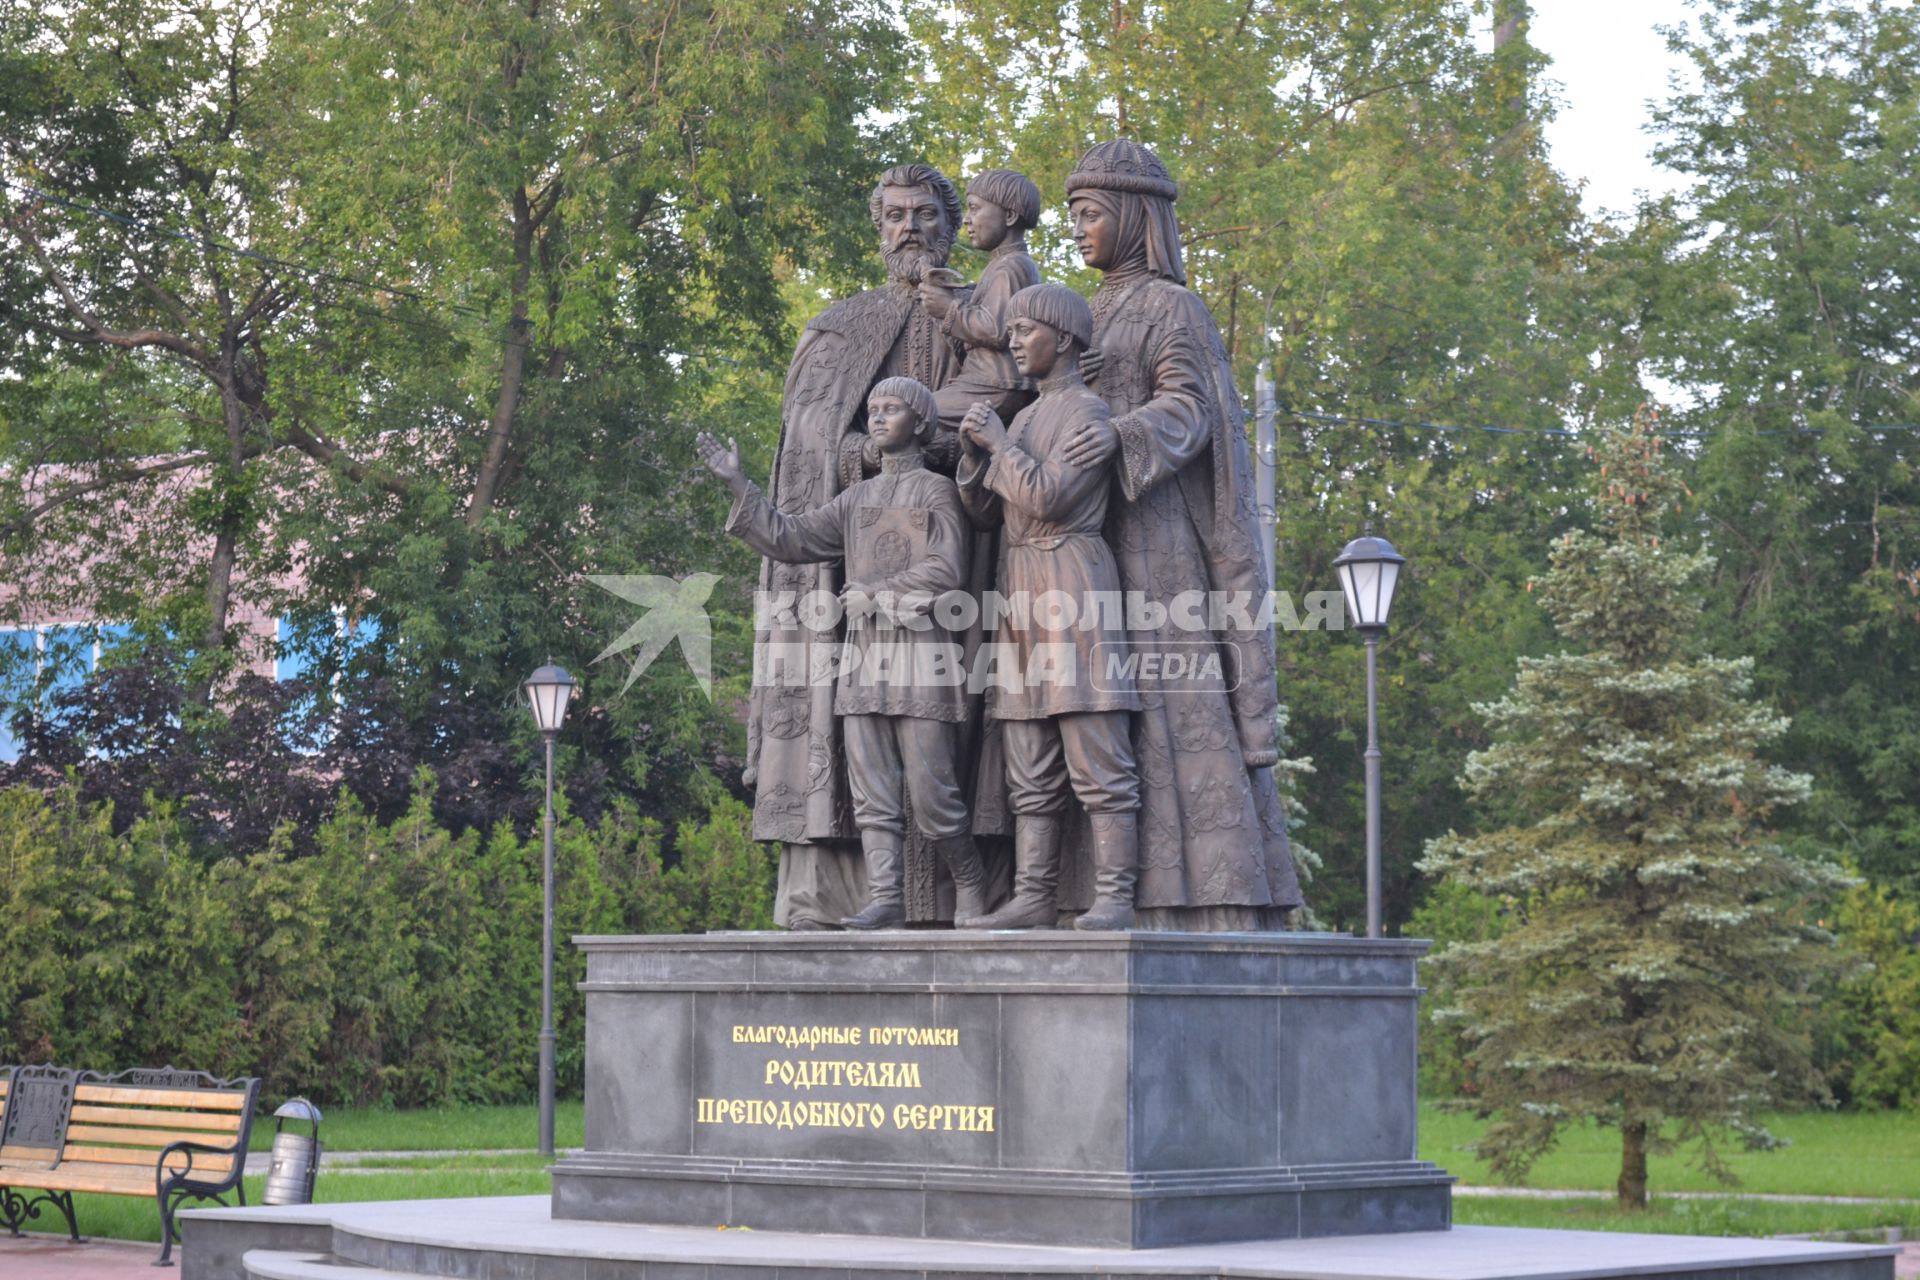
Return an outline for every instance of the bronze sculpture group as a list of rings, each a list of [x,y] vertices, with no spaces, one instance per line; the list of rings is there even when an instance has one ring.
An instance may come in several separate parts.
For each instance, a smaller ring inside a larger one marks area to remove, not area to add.
[[[1212,314],[1186,286],[1171,177],[1152,151],[1124,139],[1091,147],[1067,181],[1069,225],[1083,261],[1103,276],[1090,305],[1066,286],[1042,283],[1023,240],[1041,210],[1033,183],[1004,169],[977,174],[967,191],[965,229],[989,262],[970,290],[946,266],[963,207],[950,181],[926,164],[888,169],[869,202],[889,283],[834,304],[806,327],[785,380],[781,438],[767,497],[742,476],[737,451],[703,435],[700,453],[736,494],[727,527],[764,555],[746,781],[755,788],[754,836],[782,844],[776,920],[787,928],[881,928],[948,921],[961,928],[1027,928],[1072,920],[1080,929],[1277,929],[1301,901],[1276,780],[1277,692],[1250,456],[1238,394]],[[842,607],[829,623],[792,605],[823,595]],[[1023,609],[954,609],[993,596]],[[1062,616],[1024,605],[1063,600],[1079,607]]]

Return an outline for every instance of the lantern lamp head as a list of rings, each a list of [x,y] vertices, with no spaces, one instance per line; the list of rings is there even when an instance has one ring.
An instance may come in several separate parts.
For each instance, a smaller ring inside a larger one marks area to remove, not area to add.
[[[528,678],[523,687],[538,728],[542,733],[553,734],[559,730],[566,714],[569,700],[577,685],[572,677],[562,668],[549,664],[538,669]]]
[[[1333,563],[1340,576],[1350,620],[1364,635],[1377,635],[1386,629],[1401,568],[1407,561],[1386,539],[1372,535],[1369,531],[1348,543]]]

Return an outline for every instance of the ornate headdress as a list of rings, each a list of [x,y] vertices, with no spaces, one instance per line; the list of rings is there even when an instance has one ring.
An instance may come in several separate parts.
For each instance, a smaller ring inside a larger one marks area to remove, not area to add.
[[[1077,197],[1105,204],[1119,220],[1121,237],[1129,255],[1140,253],[1147,273],[1185,286],[1186,276],[1174,205],[1179,189],[1161,160],[1147,148],[1131,140],[1121,139],[1095,145],[1085,152],[1065,184],[1070,200]],[[1123,277],[1130,268],[1122,263],[1118,269]]]
[[[1065,184],[1068,195],[1086,188],[1110,190],[1157,196],[1170,201],[1177,199],[1178,187],[1165,166],[1151,150],[1131,140],[1119,139],[1094,145],[1083,154]]]

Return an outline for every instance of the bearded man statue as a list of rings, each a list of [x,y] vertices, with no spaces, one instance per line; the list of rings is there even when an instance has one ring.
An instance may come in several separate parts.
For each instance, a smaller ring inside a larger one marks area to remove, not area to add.
[[[1122,140],[1096,145],[1085,153],[1067,181],[1072,236],[1084,262],[1103,274],[1094,300],[1095,389],[1111,408],[1111,427],[1089,423],[1069,446],[1067,458],[1092,466],[1114,455],[1115,494],[1106,529],[1125,591],[1148,603],[1141,613],[1158,627],[1128,630],[1128,640],[1141,657],[1133,738],[1142,783],[1136,929],[1251,930],[1283,927],[1286,912],[1303,903],[1276,781],[1277,695],[1272,629],[1258,621],[1268,587],[1259,542],[1252,464],[1241,405],[1218,328],[1204,302],[1187,288],[1174,202],[1179,190],[1159,158],[1138,143]],[[1214,601],[1243,601],[1243,610],[1196,611],[1175,598],[1199,590]],[[1202,646],[1222,660],[1195,678],[1188,656]]]
[[[930,269],[945,266],[960,222],[960,201],[952,183],[928,164],[904,164],[885,171],[868,202],[888,276],[886,285],[836,302],[805,327],[785,380],[781,434],[768,496],[780,512],[798,514],[820,507],[881,462],[864,431],[868,392],[882,379],[904,375],[936,391],[957,376],[964,351],[922,307],[918,286]],[[781,654],[788,679],[757,672],[749,710],[746,782],[756,790],[753,835],[782,844],[775,921],[790,929],[837,928],[867,902],[866,875],[851,810],[840,730],[833,712],[834,680],[790,678],[795,667],[814,673],[833,661],[841,645],[838,630],[816,630],[792,612],[758,619],[755,638],[762,654]],[[839,564],[793,565],[762,561],[761,599],[778,603],[830,598],[843,586]],[[928,851],[909,825],[906,855],[906,907],[910,922],[951,918],[951,884],[936,882]],[[944,429],[926,449],[927,466],[950,474],[959,448],[952,430]]]

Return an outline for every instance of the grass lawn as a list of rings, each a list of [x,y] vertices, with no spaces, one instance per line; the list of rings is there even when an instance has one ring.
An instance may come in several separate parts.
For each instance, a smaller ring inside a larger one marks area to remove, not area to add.
[[[413,1110],[382,1108],[324,1108],[319,1137],[327,1149],[339,1151],[478,1151],[538,1147],[538,1110],[534,1105],[515,1106],[458,1106]],[[559,1100],[556,1105],[555,1124],[556,1147],[577,1148],[584,1144],[583,1106],[580,1101]],[[257,1118],[251,1136],[251,1149],[261,1151],[270,1149],[275,1123],[270,1115]],[[297,1132],[307,1132],[303,1122],[288,1122]]]
[[[1902,1227],[1909,1238],[1920,1231],[1920,1202],[1907,1201],[1875,1205],[1813,1204],[1733,1199],[1693,1199],[1655,1198],[1646,1213],[1622,1213],[1610,1198],[1550,1199],[1482,1196],[1456,1196],[1453,1203],[1454,1221],[1459,1224],[1575,1230],[1600,1230],[1638,1233],[1761,1237],[1790,1234],[1833,1235],[1874,1232],[1887,1227]]]
[[[1689,1165],[1684,1155],[1654,1158],[1649,1169],[1656,1203],[1644,1214],[1621,1214],[1606,1196],[1562,1200],[1461,1196],[1454,1200],[1455,1221],[1465,1224],[1737,1236],[1848,1232],[1895,1226],[1920,1236],[1920,1113],[1809,1113],[1772,1117],[1768,1128],[1794,1145],[1775,1152],[1730,1151],[1729,1160],[1742,1180],[1732,1194]],[[532,1148],[537,1142],[537,1110],[529,1105],[403,1111],[341,1108],[327,1111],[320,1130],[329,1150],[370,1152],[439,1151],[467,1153],[428,1158],[395,1156],[369,1163],[378,1173],[321,1172],[316,1193],[321,1202],[540,1194],[550,1191],[545,1159],[536,1154],[486,1155],[482,1152]],[[1566,1132],[1557,1150],[1537,1163],[1529,1186],[1610,1193],[1618,1170],[1618,1133],[1584,1125]],[[1422,1104],[1420,1153],[1470,1184],[1491,1184],[1485,1165],[1466,1151],[1482,1129],[1478,1120]],[[158,1241],[158,1222],[152,1200],[80,1195],[76,1198],[82,1233],[94,1237]],[[1876,1197],[1907,1202],[1876,1205],[1796,1204],[1738,1199],[1740,1193]],[[578,1101],[558,1104],[556,1143],[563,1149],[583,1143],[582,1108]],[[271,1118],[254,1126],[255,1149],[271,1145]],[[1678,1191],[1720,1192],[1712,1199],[1682,1200],[1660,1195]],[[262,1179],[247,1178],[249,1199],[257,1204]],[[44,1210],[36,1229],[59,1231]]]
[[[1768,1130],[1793,1145],[1771,1152],[1748,1152],[1730,1144],[1724,1155],[1741,1182],[1728,1189],[1702,1173],[1684,1152],[1650,1159],[1649,1178],[1652,1192],[1693,1191],[1852,1196],[1920,1199],[1920,1112],[1814,1112],[1767,1117]],[[1535,1165],[1527,1186],[1612,1192],[1619,1170],[1619,1131],[1586,1124],[1564,1132],[1557,1148]],[[1419,1153],[1469,1184],[1494,1184],[1486,1165],[1466,1151],[1482,1130],[1483,1124],[1469,1115],[1444,1112],[1431,1103],[1421,1104]]]
[[[544,1157],[535,1152],[491,1153],[479,1152],[448,1156],[375,1155],[354,1159],[352,1167],[360,1169],[406,1170],[429,1169],[452,1170],[536,1171],[546,1169],[556,1157]],[[567,1148],[557,1143],[559,1151],[564,1152]]]

